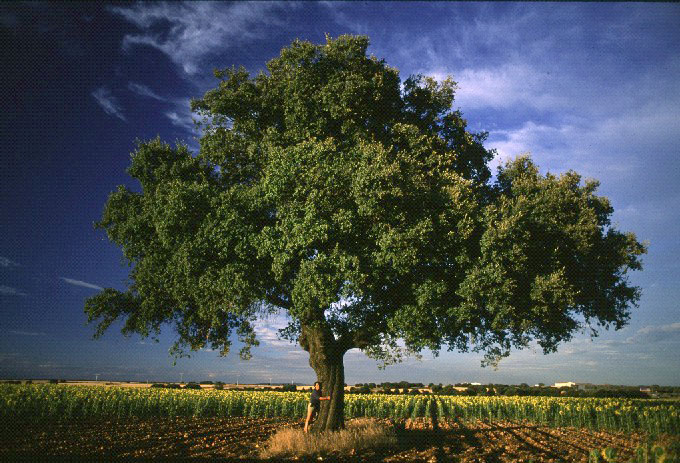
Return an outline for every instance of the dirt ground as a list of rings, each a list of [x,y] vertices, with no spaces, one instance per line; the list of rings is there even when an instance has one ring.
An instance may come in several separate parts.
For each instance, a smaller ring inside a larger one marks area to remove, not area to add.
[[[64,423],[44,422],[5,422],[0,425],[0,461],[46,461],[91,461],[96,460],[147,461],[151,459],[161,461],[193,461],[205,459],[212,461],[262,461],[258,455],[269,435],[277,429],[286,426],[303,426],[301,420],[229,418],[163,418],[165,419],[91,420]],[[429,423],[419,422],[395,423],[385,420],[394,426],[399,443],[392,448],[380,449],[349,456],[329,455],[322,457],[322,461],[355,462],[367,462],[378,461],[400,463],[413,462],[510,463],[587,462],[589,451],[594,448],[616,447],[626,462],[636,446],[645,440],[643,435],[599,432],[569,428],[556,428],[514,423],[479,423],[472,425],[463,425],[453,422],[440,422],[437,430]],[[319,461],[315,458],[297,458],[298,461]]]

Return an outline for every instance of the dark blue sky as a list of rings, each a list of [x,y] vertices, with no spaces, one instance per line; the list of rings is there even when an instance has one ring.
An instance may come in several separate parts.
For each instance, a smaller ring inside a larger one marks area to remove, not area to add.
[[[381,371],[358,350],[346,355],[346,382],[401,380],[449,383],[471,381],[502,383],[572,381],[603,383],[680,385],[680,319],[678,303],[680,299],[680,181],[680,32],[680,6],[672,4],[414,3],[182,3],[102,4],[0,3],[0,105],[0,331],[0,378],[27,377],[91,378],[177,380],[182,372],[185,380],[314,381],[305,351],[275,337],[276,329],[284,325],[283,315],[261,322],[257,329],[261,343],[250,362],[239,361],[235,353],[220,359],[216,352],[200,351],[173,366],[168,350],[174,339],[170,325],[157,344],[134,336],[124,339],[116,325],[101,339],[93,342],[83,309],[84,300],[103,287],[124,288],[128,269],[119,250],[91,225],[99,219],[109,193],[121,184],[136,187],[125,171],[136,138],[147,139],[160,135],[167,142],[182,140],[197,149],[188,101],[216,85],[212,69],[243,65],[254,74],[296,38],[322,43],[326,33],[334,37],[344,33],[367,34],[372,42],[368,51],[400,70],[402,79],[418,72],[441,79],[450,73],[458,84],[456,103],[473,129],[490,131],[487,147],[498,149],[493,165],[528,151],[544,173],[572,170],[601,181],[600,193],[613,200],[615,225],[650,243],[644,271],[631,274],[631,281],[643,288],[642,300],[625,329],[593,339],[581,334],[554,354],[544,357],[539,349],[516,352],[495,370],[479,368],[480,355],[445,353],[434,360],[430,354]]]

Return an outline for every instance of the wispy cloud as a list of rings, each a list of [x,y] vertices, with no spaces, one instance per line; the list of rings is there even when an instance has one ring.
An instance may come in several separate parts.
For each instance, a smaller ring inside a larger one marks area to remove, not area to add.
[[[669,28],[661,7],[653,14],[633,8],[593,5],[578,7],[569,5],[548,9],[541,5],[515,5],[502,8],[483,6],[475,9],[475,21],[460,21],[453,11],[446,12],[452,20],[415,39],[407,32],[396,33],[395,40],[385,42],[384,47],[406,64],[406,71],[428,75],[441,79],[450,74],[458,84],[455,105],[487,120],[481,128],[491,133],[486,146],[497,148],[499,155],[494,164],[529,151],[539,165],[554,172],[573,169],[585,176],[601,179],[603,186],[633,202],[632,188],[653,192],[650,196],[660,201],[680,193],[674,176],[680,166],[677,150],[680,141],[677,123],[680,113],[680,81],[671,77],[680,72],[680,58],[666,51],[677,47],[677,35],[652,35],[658,43],[652,44],[648,36],[640,42],[634,32],[655,23]],[[586,17],[590,10],[604,17],[606,29]],[[629,56],[638,58],[624,59],[623,48]],[[650,163],[641,161],[651,157],[655,160]]]
[[[57,368],[61,368],[62,366],[62,365],[52,362],[48,362],[46,363],[40,364],[39,363],[38,368],[50,368],[48,369]]]
[[[62,277],[59,278],[69,284],[86,288],[98,290],[103,290],[104,288],[97,285],[79,280],[78,280]]]
[[[674,110],[665,111],[660,101],[656,115],[645,108],[637,107],[607,118],[575,118],[569,122],[558,123],[526,121],[519,127],[491,131],[487,146],[497,149],[498,156],[492,163],[496,165],[522,153],[529,152],[540,167],[555,173],[573,169],[582,175],[600,180],[608,195],[614,194],[620,202],[660,201],[667,205],[669,198],[680,196],[680,187],[674,180],[674,174],[680,167],[680,159],[676,155],[680,134],[672,130]],[[646,192],[644,197],[635,194],[629,187],[633,184]],[[655,160],[650,163],[645,161],[652,152]]]
[[[253,327],[255,331],[257,339],[259,340],[262,346],[266,346],[280,348],[285,347],[290,349],[294,344],[285,339],[279,339],[278,330],[287,326],[287,322],[285,316],[281,315],[277,315],[266,319],[260,319],[255,322]]]
[[[266,325],[260,325],[255,328],[256,335],[258,340],[264,345],[272,346],[277,347],[289,347],[293,344],[287,340],[279,338],[277,328]]]
[[[285,353],[289,356],[296,357],[304,357],[308,355],[308,353],[301,349],[299,350],[290,350]]]
[[[173,125],[180,127],[190,132],[194,133],[194,126],[192,114],[187,106],[183,112],[180,108],[174,111],[168,111],[163,114],[170,120]]]
[[[553,92],[554,88],[559,86],[549,72],[536,69],[524,61],[505,64],[495,68],[467,68],[457,73],[456,78],[459,88],[456,101],[463,108],[479,108],[488,107],[505,109],[519,105],[523,105],[541,110],[554,109],[569,104],[569,97],[562,92]],[[439,79],[445,77],[444,72],[435,70],[434,75]]]
[[[520,154],[532,153],[544,161],[553,161],[549,163],[554,166],[556,162],[557,153],[568,152],[573,154],[573,146],[566,145],[574,142],[572,136],[578,131],[575,127],[568,125],[554,126],[527,121],[521,127],[508,130],[495,130],[487,145],[496,149],[497,155],[492,164],[496,166],[501,165]],[[570,163],[573,167],[573,157]],[[543,168],[544,163],[539,162]]]
[[[626,343],[631,344],[645,344],[668,341],[680,341],[680,322],[661,325],[650,325],[637,330],[634,335],[626,339]]]
[[[24,356],[23,355],[15,352],[9,353],[4,352],[0,352],[0,362],[5,362],[19,359]]]
[[[572,340],[559,349],[558,354],[554,355],[565,356],[571,356],[594,355],[600,356],[613,355],[618,355],[620,348],[625,342],[621,340],[606,339],[608,340],[586,337],[577,337]]]
[[[115,116],[124,121],[126,121],[125,117],[122,113],[122,109],[116,98],[111,94],[110,90],[105,87],[101,87],[93,91],[91,94],[102,108],[107,114]]]
[[[359,3],[354,3],[330,1],[321,1],[317,4],[325,8],[337,24],[341,25],[343,29],[355,34],[366,35],[370,35],[371,31],[370,23],[370,19],[366,19],[356,14],[352,16],[348,13],[356,11],[367,6]],[[379,5],[375,3],[368,8],[375,8]]]
[[[132,82],[128,82],[128,89],[137,94],[143,96],[158,100],[159,101],[169,101],[165,98],[160,96],[148,87],[142,84]]]
[[[159,344],[153,341],[149,341],[141,340],[137,343],[141,345],[153,346]]]
[[[157,100],[168,104],[173,109],[164,111],[165,117],[169,119],[173,125],[180,127],[188,132],[195,134],[195,129],[193,115],[190,108],[190,100],[187,98],[178,98],[164,97],[159,95],[146,85],[133,82],[128,82],[128,89],[138,95]]]
[[[272,26],[281,25],[282,21],[277,18],[276,12],[297,6],[293,4],[270,2],[238,2],[230,4],[219,2],[163,2],[145,3],[141,2],[132,5],[109,7],[109,11],[119,15],[140,28],[142,32],[138,34],[129,34],[124,37],[123,48],[128,49],[136,45],[146,45],[156,48],[164,53],[188,74],[196,74],[207,57],[227,50],[232,47],[267,37]],[[164,29],[162,34],[158,28]]]
[[[0,295],[13,296],[26,296],[27,294],[21,291],[11,287],[3,285],[0,285]]]
[[[5,268],[18,266],[20,265],[7,258],[2,256],[0,256],[0,267],[5,267]]]
[[[43,332],[33,332],[18,330],[10,330],[9,332],[16,335],[27,336],[43,336],[47,334]]]

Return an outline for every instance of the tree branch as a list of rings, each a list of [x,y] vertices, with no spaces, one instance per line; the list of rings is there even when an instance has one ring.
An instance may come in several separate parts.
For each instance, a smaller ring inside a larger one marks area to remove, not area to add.
[[[288,310],[292,307],[289,301],[284,300],[281,296],[277,295],[267,295],[266,298],[266,302],[267,302],[272,305]]]
[[[369,327],[365,326],[354,330],[348,331],[341,335],[337,343],[346,351],[353,348],[363,349],[380,341],[374,327]]]

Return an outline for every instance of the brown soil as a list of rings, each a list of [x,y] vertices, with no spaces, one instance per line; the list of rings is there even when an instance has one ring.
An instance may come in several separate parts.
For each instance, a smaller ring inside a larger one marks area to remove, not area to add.
[[[170,419],[87,420],[64,423],[44,422],[5,422],[0,424],[0,461],[25,460],[78,460],[85,461],[118,459],[128,461],[156,459],[160,460],[262,461],[258,457],[264,443],[272,432],[283,426],[302,426],[303,421],[284,419],[213,418],[180,418]],[[506,463],[519,462],[587,462],[590,450],[595,448],[615,447],[627,462],[636,446],[644,441],[644,436],[637,434],[608,433],[570,428],[555,428],[517,423],[481,423],[464,425],[454,422],[440,422],[437,430],[425,421],[399,423],[384,420],[394,425],[399,444],[393,448],[364,452],[360,455],[325,455],[322,461],[361,462],[381,461],[397,463],[416,462]]]

